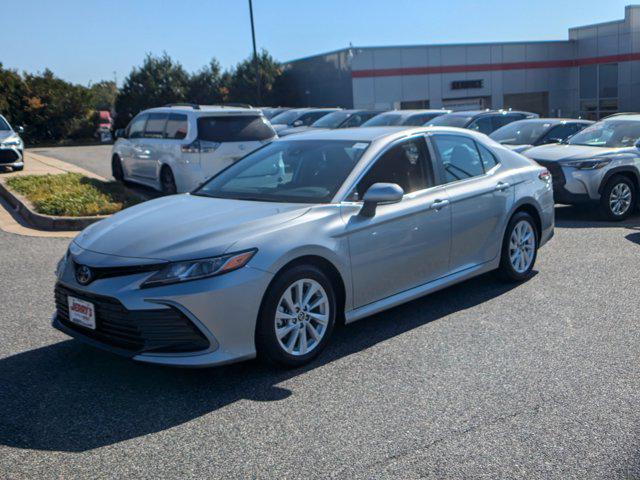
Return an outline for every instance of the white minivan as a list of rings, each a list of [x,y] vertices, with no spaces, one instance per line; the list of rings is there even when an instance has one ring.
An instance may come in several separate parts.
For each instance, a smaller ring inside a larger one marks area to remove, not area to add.
[[[141,112],[131,120],[127,128],[116,132],[117,139],[112,150],[112,174],[116,180],[133,182],[152,187],[167,194],[188,192],[253,150],[273,140],[277,135],[260,110],[242,107],[186,105],[182,104],[150,109]]]

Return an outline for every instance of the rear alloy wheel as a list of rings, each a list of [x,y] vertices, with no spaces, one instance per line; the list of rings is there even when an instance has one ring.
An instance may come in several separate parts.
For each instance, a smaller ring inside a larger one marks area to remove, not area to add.
[[[276,279],[267,292],[256,330],[256,343],[259,354],[274,363],[290,367],[297,367],[309,362],[325,348],[335,324],[336,308],[335,295],[331,284],[323,272],[314,266],[297,266],[286,272]]]
[[[500,266],[498,272],[503,279],[509,281],[522,281],[531,277],[533,268],[537,257],[538,243],[538,235],[533,218],[527,212],[518,212],[511,219],[508,225],[503,242]]]
[[[635,186],[628,178],[621,175],[614,175],[607,183],[602,192],[600,203],[601,212],[606,219],[616,221],[621,221],[629,217],[633,211],[636,201]]]
[[[161,189],[163,194],[168,195],[172,195],[178,192],[177,191],[174,175],[169,167],[162,167],[160,178],[161,182]]]
[[[112,174],[113,178],[117,181],[122,182],[124,181],[124,173],[121,160],[118,156],[114,156],[112,160]]]

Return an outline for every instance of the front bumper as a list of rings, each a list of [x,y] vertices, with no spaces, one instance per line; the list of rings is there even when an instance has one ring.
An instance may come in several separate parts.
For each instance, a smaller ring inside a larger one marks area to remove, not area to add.
[[[17,147],[0,147],[0,167],[24,167],[24,153],[22,149]]]
[[[84,287],[76,283],[74,262],[68,260],[58,281],[58,289],[71,290],[71,295],[96,304],[96,332],[68,322],[63,306],[58,305],[53,318],[53,326],[64,333],[93,346],[142,362],[185,367],[201,367],[221,365],[255,357],[255,326],[263,294],[272,278],[271,274],[247,266],[236,271],[217,277],[158,287],[141,289],[140,285],[153,272],[139,273],[117,277],[101,278]],[[205,339],[204,343],[195,342],[190,345],[200,346],[195,350],[189,350],[189,343],[184,343],[175,351],[167,351],[167,328],[184,340]],[[121,306],[116,311],[102,306],[103,301]],[[75,261],[91,266],[85,255],[80,255]],[[170,316],[172,321],[179,317],[180,325],[173,323],[162,325]],[[123,330],[127,333],[126,343],[122,342]]]
[[[555,161],[546,161],[536,160],[539,164],[548,169],[552,176],[553,184],[554,198],[556,203],[572,205],[598,201],[600,197],[598,190],[607,169],[589,170],[581,170],[576,168],[564,166]]]

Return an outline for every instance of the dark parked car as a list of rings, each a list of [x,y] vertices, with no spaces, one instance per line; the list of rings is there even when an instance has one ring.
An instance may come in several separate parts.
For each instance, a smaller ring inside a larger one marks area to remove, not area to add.
[[[504,126],[515,121],[539,117],[539,115],[534,113],[521,111],[503,110],[476,110],[472,111],[459,111],[440,116],[428,122],[426,126],[444,126],[464,128],[481,132],[487,135]]]
[[[359,110],[353,109],[351,110],[340,110],[327,114],[308,126],[302,126],[285,129],[279,132],[280,137],[315,129],[327,129],[348,128],[359,127],[365,122],[381,113],[380,111],[372,110]]]
[[[522,152],[532,147],[536,146],[563,142],[573,135],[595,122],[586,120],[549,118],[540,118],[538,119],[529,119],[516,121],[504,126],[493,132],[490,136],[492,139],[518,152]]]
[[[277,133],[288,128],[308,126],[324,116],[333,112],[340,110],[339,108],[300,108],[296,109],[290,109],[271,118],[270,122]]]
[[[451,112],[448,110],[436,110],[422,109],[420,110],[399,110],[382,113],[362,124],[362,127],[398,126],[420,126],[437,117]]]

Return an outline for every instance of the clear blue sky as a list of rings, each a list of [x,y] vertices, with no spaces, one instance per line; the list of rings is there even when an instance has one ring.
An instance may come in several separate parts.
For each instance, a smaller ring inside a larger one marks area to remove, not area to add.
[[[109,0],[20,0],[7,6],[0,30],[0,61],[7,67],[34,72],[49,68],[62,78],[83,84],[113,78],[115,70],[120,84],[133,66],[140,65],[145,54],[166,51],[189,71],[197,70],[215,56],[225,68],[231,66],[251,54],[248,0]],[[253,0],[258,46],[266,49],[278,60],[283,61],[345,47],[351,42],[356,46],[410,44],[567,39],[568,27],[624,18],[624,7],[630,0],[301,0]]]

